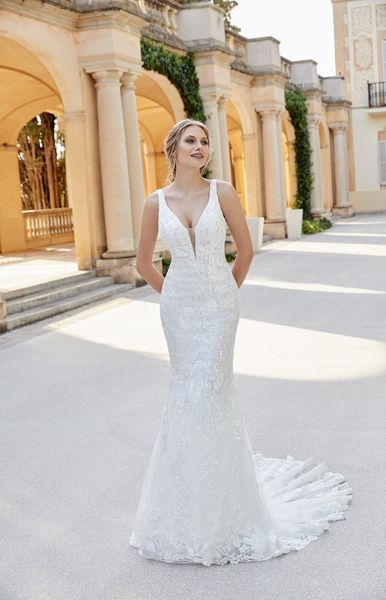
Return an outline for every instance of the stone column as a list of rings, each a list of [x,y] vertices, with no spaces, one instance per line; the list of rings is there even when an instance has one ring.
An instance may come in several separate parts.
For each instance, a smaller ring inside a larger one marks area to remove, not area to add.
[[[275,238],[282,239],[286,236],[285,216],[283,208],[285,203],[283,198],[282,173],[283,166],[281,158],[282,153],[278,141],[278,121],[281,111],[275,108],[260,111],[262,120],[264,176],[265,184],[265,197],[266,211],[265,232],[270,234]]]
[[[77,263],[80,270],[92,269],[95,263],[97,244],[95,237],[96,233],[94,229],[94,212],[96,208],[93,203],[94,199],[90,192],[90,172],[88,166],[87,137],[86,126],[86,114],[82,111],[64,112],[60,119],[60,127],[64,131],[66,144],[66,178],[70,207],[71,205],[74,228],[74,235]]]
[[[26,238],[22,204],[20,192],[20,182],[18,158],[18,147],[14,144],[8,143],[0,144],[0,188],[1,192],[0,213],[0,250],[4,253],[26,250]]]
[[[334,155],[335,181],[335,205],[333,209],[333,212],[342,216],[350,216],[354,214],[353,208],[350,204],[349,196],[348,177],[347,145],[346,134],[347,124],[339,124],[337,125],[332,125],[331,127],[333,131]]]
[[[112,69],[92,73],[97,91],[98,126],[103,196],[107,245],[107,252],[103,253],[103,258],[119,258],[133,255],[134,243],[130,199],[129,179],[127,161],[124,123],[120,90],[120,79],[123,71]]]
[[[122,86],[121,90],[122,96],[123,113],[125,129],[126,149],[128,165],[129,181],[134,242],[135,247],[137,248],[140,236],[142,215],[144,206],[144,193],[140,135],[138,123],[135,90],[135,80],[139,74],[130,72],[124,73],[121,80]]]
[[[226,115],[226,96],[221,96],[218,101],[218,114],[220,134],[221,139],[222,155],[223,179],[229,182],[232,182],[230,160],[229,145],[227,124]]]
[[[319,217],[326,212],[324,208],[322,194],[322,175],[320,151],[320,139],[319,132],[320,120],[318,116],[314,115],[308,115],[308,128],[310,140],[310,144],[312,152],[311,157],[311,169],[313,177],[313,184],[311,194],[311,210],[312,216]]]
[[[261,183],[262,179],[261,168],[258,153],[258,139],[256,133],[247,133],[242,135],[244,160],[243,163],[246,187],[246,208],[248,216],[264,216],[264,210],[262,194],[262,187]]]
[[[208,128],[210,137],[210,142],[212,157],[209,164],[211,170],[210,178],[223,179],[222,149],[220,128],[218,110],[218,104],[217,106],[218,99],[216,93],[206,93],[202,89],[200,92],[202,97],[204,110],[207,120],[206,124]]]
[[[287,203],[286,190],[285,164],[284,151],[281,119],[284,112],[284,109],[278,109],[276,113],[276,123],[277,131],[279,162],[279,172],[281,188],[281,193],[282,207],[284,218],[286,214]]]

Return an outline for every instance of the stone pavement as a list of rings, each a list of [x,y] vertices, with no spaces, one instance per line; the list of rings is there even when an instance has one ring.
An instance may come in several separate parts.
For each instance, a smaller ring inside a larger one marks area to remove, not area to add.
[[[330,523],[330,530],[301,551],[258,563],[205,567],[201,565],[174,565],[144,559],[129,544],[131,526],[146,466],[158,431],[169,374],[168,353],[159,317],[159,295],[148,286],[131,290],[119,298],[1,335],[0,340],[0,503],[1,535],[0,600],[385,600],[386,391],[386,214],[339,219],[331,230],[296,241],[274,241],[256,255],[241,290],[241,318],[237,335],[234,365],[238,390],[253,448],[267,456],[308,458],[326,462],[331,470],[343,472],[353,489],[353,502],[344,520]]]

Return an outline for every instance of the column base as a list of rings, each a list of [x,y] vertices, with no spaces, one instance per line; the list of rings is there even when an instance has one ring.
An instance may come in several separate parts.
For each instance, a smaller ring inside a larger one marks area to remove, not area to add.
[[[333,214],[338,215],[342,217],[350,217],[354,215],[355,213],[353,207],[350,205],[347,206],[339,207],[338,206],[333,208]]]
[[[108,250],[103,253],[102,254],[102,258],[106,259],[123,258],[128,258],[135,257],[136,255],[136,250],[134,249],[126,249],[128,250],[112,251]]]
[[[96,272],[97,276],[112,276],[115,283],[131,283],[134,288],[142,286],[146,284],[146,282],[136,269],[136,256],[131,257],[115,258],[101,258],[96,261]],[[153,256],[153,264],[158,271],[162,273],[162,257],[160,252],[156,252]]]
[[[286,228],[286,224],[285,220],[279,219],[265,219],[263,233],[270,235],[275,239],[285,239],[287,234]]]
[[[313,219],[326,218],[328,218],[331,214],[331,212],[325,209],[320,209],[318,210],[311,210],[311,214]]]

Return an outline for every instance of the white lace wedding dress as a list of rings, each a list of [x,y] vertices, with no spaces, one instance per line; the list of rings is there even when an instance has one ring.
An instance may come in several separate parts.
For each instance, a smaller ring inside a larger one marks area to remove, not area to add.
[[[224,250],[226,223],[218,200],[216,180],[211,180],[208,202],[195,227],[189,231],[167,204],[162,189],[158,189],[159,205],[159,234],[171,253],[172,261],[164,281],[160,297],[160,314],[170,356],[171,375],[160,428],[145,475],[130,541],[143,557],[177,563],[201,563],[205,565],[265,560],[293,550],[300,550],[330,528],[328,522],[345,518],[344,513],[352,499],[352,491],[342,474],[328,471],[325,463],[315,464],[313,459],[297,460],[289,455],[285,458],[269,458],[253,453],[238,399],[233,372],[233,350],[239,318],[239,290],[225,257]]]

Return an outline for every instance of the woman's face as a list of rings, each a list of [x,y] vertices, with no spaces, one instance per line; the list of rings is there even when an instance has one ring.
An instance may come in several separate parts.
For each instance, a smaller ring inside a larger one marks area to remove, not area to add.
[[[209,142],[205,132],[200,126],[194,125],[190,125],[183,131],[177,148],[176,159],[176,163],[186,166],[200,168],[204,166],[207,160],[209,149]]]

